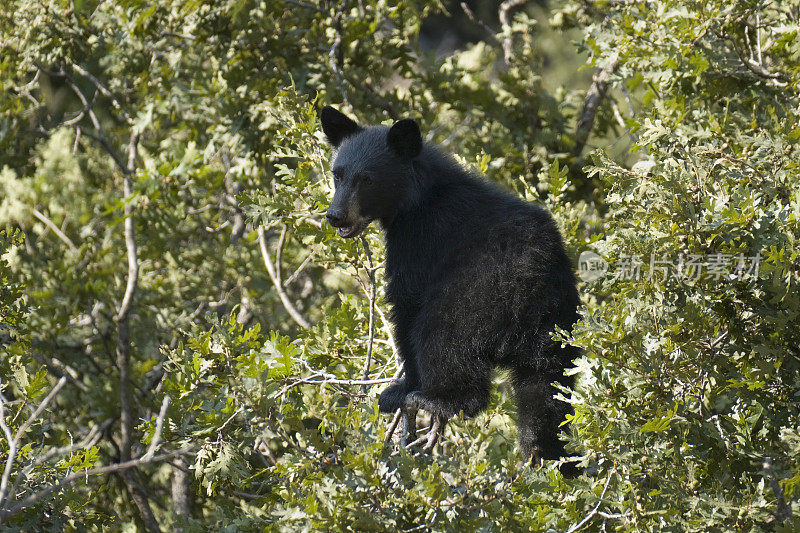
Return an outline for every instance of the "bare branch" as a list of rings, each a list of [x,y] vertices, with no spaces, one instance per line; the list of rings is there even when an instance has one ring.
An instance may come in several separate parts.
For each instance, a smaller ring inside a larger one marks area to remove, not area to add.
[[[218,433],[221,433],[224,428],[240,413],[243,412],[244,408],[243,407],[239,407],[233,414],[229,416],[226,420],[217,430]]]
[[[80,442],[61,447],[53,448],[40,456],[35,458],[25,469],[24,474],[28,474],[37,466],[46,462],[55,457],[72,454],[75,450],[83,449],[93,445],[99,440],[102,435],[102,428],[110,425],[111,421],[110,419],[103,424],[96,424],[92,427],[84,438]]]
[[[134,207],[131,198],[133,191],[133,175],[138,151],[139,133],[132,131],[128,145],[128,165],[121,165],[123,177],[123,195],[125,199],[124,214],[124,232],[128,264],[127,279],[125,293],[114,320],[117,324],[117,336],[116,361],[119,373],[120,433],[119,441],[120,461],[124,463],[131,460],[132,439],[134,408],[132,402],[130,387],[130,353],[131,349],[130,330],[130,311],[138,282],[139,270],[133,211]],[[136,477],[135,472],[123,469],[121,477],[133,501],[137,508],[147,530],[153,532],[160,531],[160,527],[149,505],[147,492]]]
[[[511,25],[509,17],[509,11],[514,8],[526,3],[527,0],[506,0],[500,4],[498,14],[501,25],[503,37],[501,43],[504,54],[504,60],[507,66],[510,63],[513,57],[513,49]]]
[[[184,519],[190,518],[191,514],[192,503],[191,490],[191,485],[193,476],[186,458],[181,456],[176,458],[172,465],[172,485],[171,489],[173,508],[176,515]],[[180,532],[181,530],[176,528],[175,531]]]
[[[384,326],[384,330],[387,336],[393,352],[395,359],[398,368],[402,368],[402,361],[400,358],[399,353],[392,329],[391,324],[388,319],[385,313],[380,306],[376,306],[376,310],[379,315]]]
[[[73,69],[86,78],[89,79],[102,94],[109,98],[112,104],[123,116],[128,123],[131,124],[132,120],[130,116],[122,107],[119,102],[107,88],[92,74],[84,69],[79,65],[72,63],[71,65]]]
[[[776,498],[776,504],[775,517],[781,524],[792,518],[792,512],[791,508],[786,502],[783,491],[776,477],[773,467],[773,463],[771,457],[764,457],[763,464],[764,475],[767,479]]]
[[[460,6],[467,16],[469,20],[481,28],[486,32],[487,36],[493,44],[500,46],[502,49],[503,45],[497,38],[494,31],[484,22],[476,17],[474,13],[465,2],[461,2]]]
[[[283,286],[287,287],[296,279],[309,263],[314,255],[313,250],[304,260],[301,264],[287,279],[283,281]]]
[[[594,517],[598,512],[600,506],[603,502],[604,497],[610,484],[612,478],[616,471],[616,469],[612,469],[605,483],[601,494],[598,499],[598,501],[594,508],[589,513],[589,514],[580,521],[569,528],[565,533],[573,533],[580,529]]]
[[[402,419],[403,425],[400,443],[401,446],[407,446],[409,442],[413,441],[416,437],[416,427],[417,409],[406,406],[402,408]]]
[[[592,84],[586,94],[583,110],[579,119],[575,135],[575,146],[571,154],[576,157],[582,152],[594,125],[595,117],[600,104],[606,93],[611,76],[618,67],[619,62],[615,59],[607,64],[595,74]]]
[[[32,208],[32,212],[34,216],[42,222],[51,230],[73,251],[77,249],[75,245],[68,236],[61,231],[51,220],[42,213],[35,208]]]
[[[161,407],[156,421],[156,425],[153,437],[147,451],[143,457],[143,459],[149,459],[154,456],[156,447],[159,443],[161,435],[166,412],[170,402],[170,396],[165,396],[162,401]]]
[[[51,357],[49,361],[42,355],[35,352],[32,354],[35,359],[47,369],[50,374],[57,378],[63,377],[67,379],[75,386],[83,392],[88,392],[88,387],[79,380],[80,374],[73,368],[54,357]]]
[[[28,419],[22,425],[17,432],[16,436],[17,442],[21,437],[44,410],[50,402],[59,392],[66,382],[66,378],[62,377],[51,390]]]
[[[292,319],[304,329],[310,328],[310,324],[302,315],[291,301],[285,291],[279,280],[276,268],[272,261],[267,245],[265,232],[263,226],[259,226],[257,231],[260,249],[264,263],[270,278],[274,285],[279,298]]]
[[[283,0],[284,2],[308,9],[323,13],[325,12],[320,8],[310,3],[299,0]]]
[[[63,76],[72,90],[80,100],[89,116],[92,123],[96,131],[94,136],[85,131],[84,133],[97,139],[101,144],[109,155],[112,157],[119,168],[125,174],[130,173],[129,169],[111,144],[105,135],[102,126],[93,110],[92,105],[71,77],[62,71],[59,75]]]
[[[124,213],[125,217],[124,228],[125,239],[128,262],[128,273],[125,293],[122,302],[115,318],[116,323],[127,319],[132,301],[138,282],[138,275],[139,271],[133,212],[134,207],[130,200],[133,188],[132,175],[137,155],[139,137],[139,133],[131,133],[128,149],[128,164],[123,175],[123,195],[125,199]]]
[[[388,443],[392,438],[401,418],[403,410],[401,409],[397,409],[390,425],[388,428],[384,438],[384,443]]]
[[[275,265],[276,279],[277,284],[282,286],[282,256],[283,250],[285,243],[288,230],[288,226],[283,223],[276,249]]]
[[[341,16],[340,12],[336,10],[333,20],[333,26],[335,30],[335,34],[334,41],[329,51],[328,55],[330,63],[342,95],[343,102],[349,105],[349,101],[347,95],[344,83],[344,76],[342,70],[342,51],[341,47],[342,43],[341,24],[340,20]]]
[[[306,378],[301,378],[283,387],[274,397],[280,397],[293,388],[303,384],[318,385],[333,385],[360,386],[384,384],[393,382],[395,378],[382,378],[362,380],[354,379],[341,379],[333,377],[323,377],[323,379],[315,379],[319,374]]]
[[[14,515],[22,510],[35,504],[46,497],[53,492],[70,485],[82,479],[97,475],[122,472],[147,464],[165,461],[173,457],[182,455],[188,451],[188,448],[157,455],[147,459],[143,457],[131,460],[77,472],[67,476],[58,482],[36,492],[5,512],[2,518],[7,518]]]
[[[367,354],[363,372],[362,380],[367,380],[372,362],[372,358],[374,339],[375,308],[376,296],[376,287],[375,270],[373,264],[372,256],[370,248],[366,238],[362,236],[360,240],[362,244],[369,263],[368,275],[370,280],[370,291],[369,300],[370,304],[369,313],[368,336],[368,341]],[[366,385],[362,385],[362,392],[366,393]]]
[[[110,419],[101,425],[94,425],[83,439],[78,443],[71,443],[70,445],[56,448],[52,448],[32,461],[24,469],[21,474],[17,475],[13,485],[9,494],[17,494],[17,490],[19,485],[33,470],[37,466],[46,462],[55,457],[71,454],[78,449],[84,449],[93,445],[101,438],[103,429],[111,424],[112,420]],[[0,511],[2,511],[2,506],[0,506]]]
[[[5,500],[7,496],[8,485],[21,438],[27,430],[45,409],[50,402],[60,391],[66,383],[66,378],[62,377],[40,403],[31,415],[19,428],[16,433],[12,436],[11,430],[5,422],[5,417],[4,400],[0,394],[0,426],[8,442],[9,448],[8,455],[2,477],[0,480],[0,511],[4,508]]]

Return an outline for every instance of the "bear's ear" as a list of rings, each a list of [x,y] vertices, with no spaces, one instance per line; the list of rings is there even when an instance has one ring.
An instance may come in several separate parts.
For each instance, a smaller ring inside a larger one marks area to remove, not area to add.
[[[330,143],[334,148],[338,148],[342,141],[347,137],[359,132],[362,128],[354,121],[342,113],[330,106],[326,106],[321,110],[320,117],[323,130]]]
[[[390,148],[403,157],[413,158],[420,154],[422,147],[422,139],[419,127],[414,119],[404,119],[395,123],[390,129],[387,136],[387,143]]]

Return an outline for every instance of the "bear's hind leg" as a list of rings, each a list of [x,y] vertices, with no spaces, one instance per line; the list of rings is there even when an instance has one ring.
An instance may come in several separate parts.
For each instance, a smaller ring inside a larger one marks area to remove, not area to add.
[[[550,383],[565,379],[564,376],[541,375],[528,371],[521,371],[517,369],[514,374],[514,385],[518,408],[518,437],[523,454],[536,462],[549,459],[558,459],[565,456],[564,442],[559,439],[560,424],[565,420],[566,415],[573,412],[569,404],[554,398],[558,391]]]

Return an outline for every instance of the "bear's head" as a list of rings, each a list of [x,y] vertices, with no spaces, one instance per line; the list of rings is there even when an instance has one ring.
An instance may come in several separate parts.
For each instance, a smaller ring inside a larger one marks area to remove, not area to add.
[[[335,194],[327,212],[328,220],[343,238],[357,237],[373,219],[388,224],[411,194],[416,185],[414,159],[420,155],[423,145],[420,129],[413,119],[400,120],[390,127],[384,126],[363,127],[334,108],[327,106],[321,112],[320,116],[324,133],[336,152],[332,166],[335,188]]]

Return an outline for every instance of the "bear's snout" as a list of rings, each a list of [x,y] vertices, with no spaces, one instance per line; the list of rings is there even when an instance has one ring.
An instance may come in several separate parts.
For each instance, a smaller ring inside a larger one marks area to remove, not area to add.
[[[326,216],[330,224],[334,227],[339,227],[344,225],[344,221],[345,215],[341,210],[332,208],[327,211]]]

